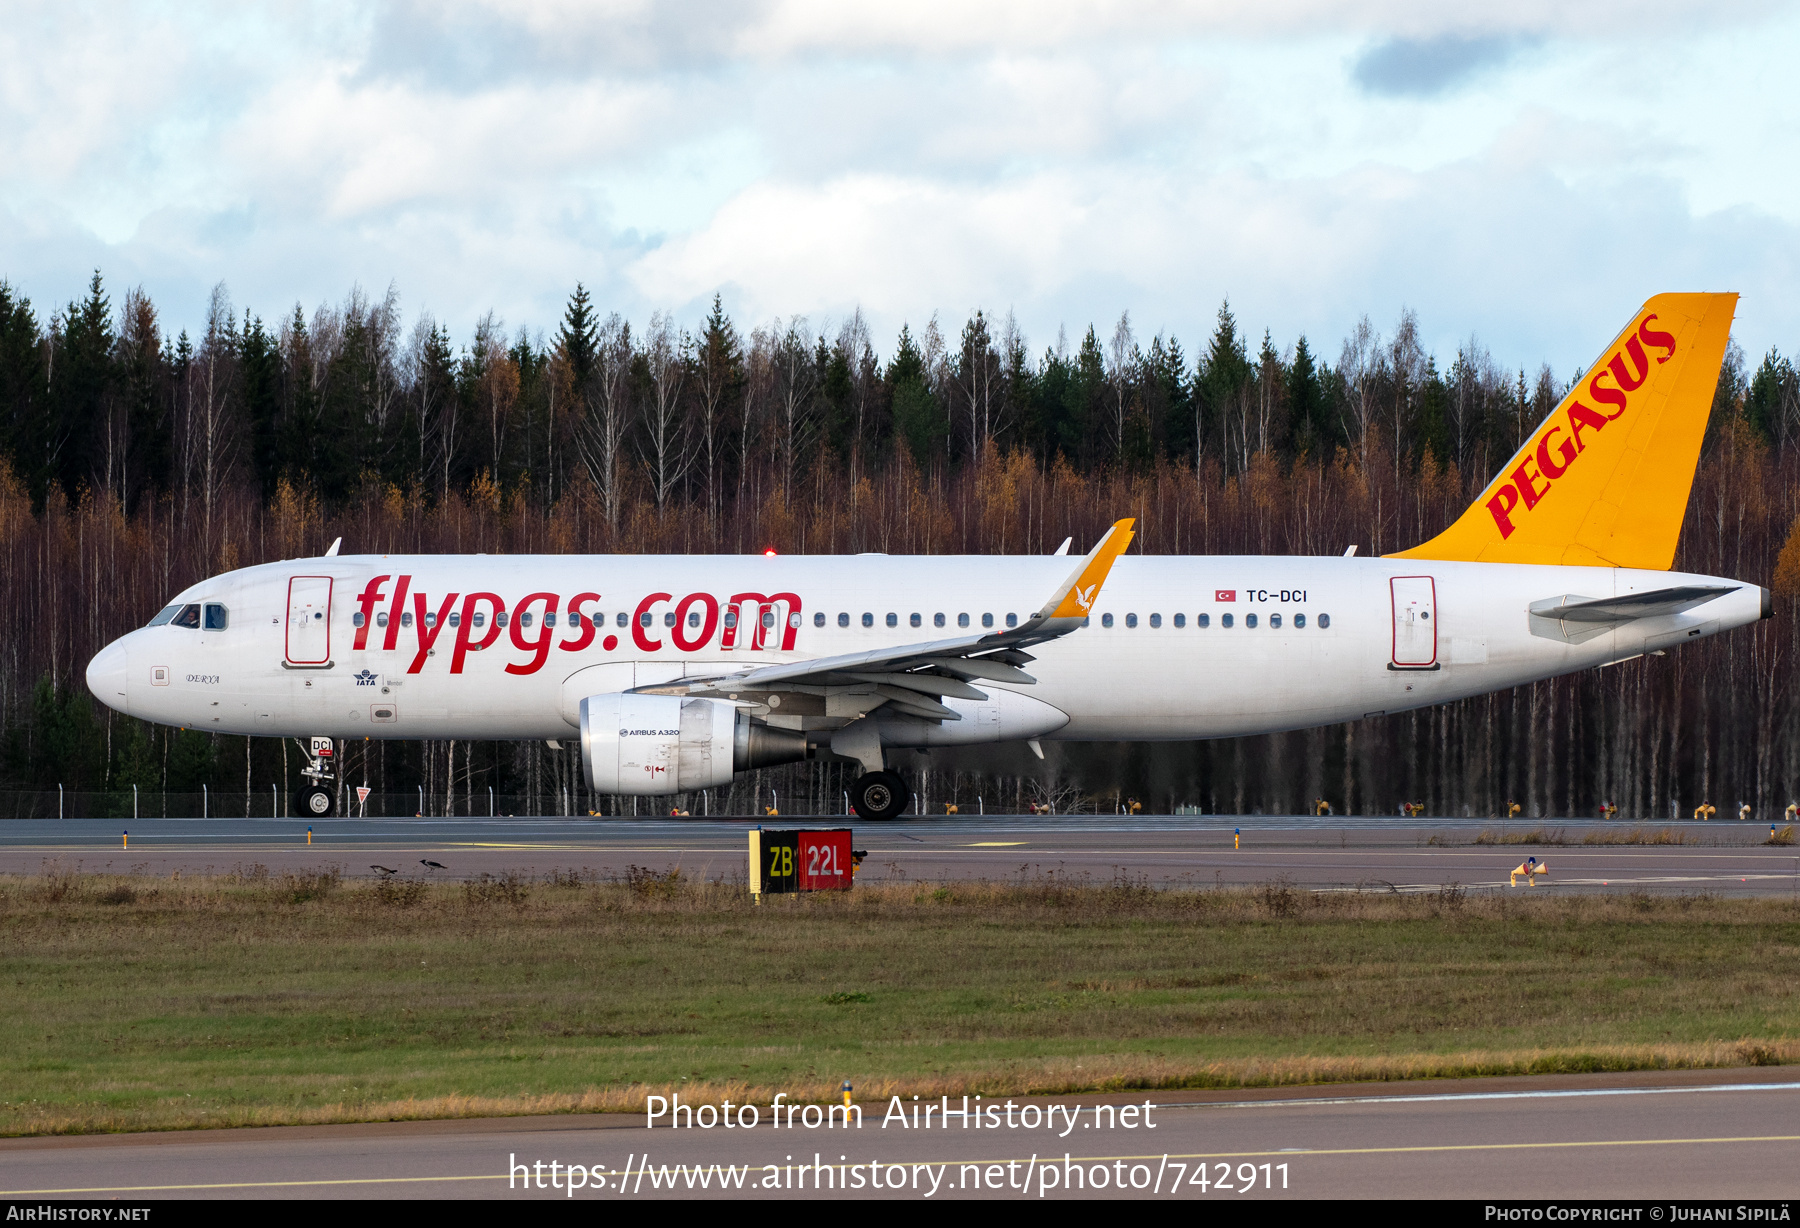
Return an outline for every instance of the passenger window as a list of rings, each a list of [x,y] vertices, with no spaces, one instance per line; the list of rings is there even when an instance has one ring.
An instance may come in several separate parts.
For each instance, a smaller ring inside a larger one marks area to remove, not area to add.
[[[531,627],[534,622],[534,616],[530,611],[522,612],[519,616],[519,625],[523,627]]]
[[[763,629],[772,629],[775,625],[775,616],[771,610],[763,610],[761,617],[761,621]]]
[[[360,611],[355,611],[352,616],[352,626],[359,629],[365,625],[365,615]],[[208,607],[208,621],[210,625],[210,615],[212,607]]]
[[[798,629],[802,623],[801,615],[797,613],[791,613],[788,619],[788,627]]]
[[[545,614],[544,625],[548,628],[555,628],[558,624],[558,617],[555,611],[550,611]]]
[[[653,616],[648,612],[644,612],[639,615],[639,623],[641,627],[648,628],[653,625]]]
[[[451,628],[459,628],[461,624],[460,612],[454,612],[449,615],[448,623]]]
[[[486,622],[486,614],[483,612],[475,612],[472,616],[472,627],[477,628],[484,627]],[[456,616],[452,617],[452,625],[457,625]]]
[[[181,607],[173,620],[172,625],[192,629],[198,629],[200,625],[200,606],[196,604],[189,604]]]
[[[874,618],[872,613],[868,612],[864,612],[861,617],[862,626],[865,628],[871,628],[874,624]]]
[[[410,612],[402,612],[401,617],[401,626],[404,628],[409,628],[413,626],[413,614]],[[430,617],[428,615],[428,626]]]
[[[1127,628],[1135,628],[1138,624],[1138,619],[1136,613],[1127,613],[1125,620]]]
[[[146,626],[153,627],[165,625],[172,621],[181,608],[177,605],[172,605],[159,611]]]
[[[1185,614],[1178,613],[1173,616],[1173,626],[1178,629],[1185,627]]]
[[[425,625],[428,628],[436,628],[438,616],[435,612],[427,612],[424,617]]]
[[[946,616],[942,613],[934,613],[933,623],[934,627],[941,628],[946,627]]]
[[[1331,624],[1331,620],[1329,614],[1322,613],[1318,615],[1318,625],[1320,629],[1328,629]]]
[[[1294,625],[1296,629],[1304,629],[1306,625],[1306,615],[1303,613],[1299,613],[1294,616]]]
[[[1005,625],[1009,628],[1013,628],[1017,626],[1018,620],[1016,613],[1008,613],[1005,617]]]
[[[837,619],[837,625],[841,628],[846,628],[850,626],[850,615],[846,612],[840,612]]]
[[[914,628],[918,628],[922,626],[922,616],[918,613],[912,613],[909,618],[909,625]]]
[[[970,616],[966,613],[959,613],[957,617],[957,624],[959,628],[967,628],[970,624]]]
[[[1114,624],[1114,616],[1109,612],[1102,615],[1102,626],[1105,628],[1111,628]]]
[[[676,616],[672,611],[664,613],[663,621],[665,628],[673,628],[676,624]]]
[[[1247,628],[1255,628],[1258,624],[1258,616],[1254,613],[1248,613],[1245,622]]]
[[[507,611],[502,610],[496,613],[496,627],[504,628],[509,625],[509,616]]]
[[[890,612],[886,614],[885,621],[887,626],[891,628],[898,626],[898,619],[895,613]]]
[[[384,628],[388,626],[390,621],[388,612],[377,613],[376,620],[377,627]]]
[[[984,613],[981,617],[981,623],[984,628],[991,628],[994,624],[994,616],[990,613]]]
[[[1282,616],[1279,612],[1270,614],[1270,627],[1273,629],[1279,629],[1282,625]]]
[[[824,627],[826,624],[826,616],[821,612],[815,613],[814,620],[815,627]],[[698,615],[692,615],[693,625],[697,625],[698,621]]]
[[[619,611],[615,617],[615,623],[617,627],[622,628],[629,626],[629,616],[625,611]],[[589,619],[583,619],[583,626],[590,621],[595,625],[603,625],[606,617],[603,613],[596,613]]]
[[[1199,613],[1196,618],[1196,624],[1198,628],[1203,629],[1210,627],[1210,615],[1207,613]]]
[[[1223,614],[1221,618],[1221,626],[1228,629],[1233,627],[1234,623],[1234,615],[1228,612]]]
[[[1152,629],[1160,628],[1162,623],[1162,616],[1158,613],[1154,613],[1149,616],[1149,624]]]
[[[735,608],[727,610],[724,616],[724,626],[728,629],[735,629],[738,624],[738,614]]]

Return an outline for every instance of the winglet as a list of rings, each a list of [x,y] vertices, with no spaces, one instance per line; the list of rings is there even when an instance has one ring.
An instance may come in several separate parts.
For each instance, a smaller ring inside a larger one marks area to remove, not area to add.
[[[1127,517],[1116,522],[1085,557],[1078,568],[1037,614],[1039,619],[1083,619],[1088,616],[1102,586],[1116,560],[1129,546],[1135,535],[1132,527],[1136,520]]]

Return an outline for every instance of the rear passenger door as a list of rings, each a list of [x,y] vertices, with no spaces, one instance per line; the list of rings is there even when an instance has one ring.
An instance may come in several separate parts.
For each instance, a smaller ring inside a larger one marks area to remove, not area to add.
[[[1392,668],[1430,669],[1437,666],[1437,626],[1434,579],[1428,576],[1392,577],[1390,582],[1392,598],[1393,636]]]

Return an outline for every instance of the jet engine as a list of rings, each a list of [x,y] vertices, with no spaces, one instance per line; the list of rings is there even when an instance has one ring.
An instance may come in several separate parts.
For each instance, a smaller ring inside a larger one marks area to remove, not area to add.
[[[734,705],[720,700],[622,693],[587,696],[580,704],[582,762],[589,787],[599,793],[643,796],[670,794],[727,785],[736,772],[806,759],[810,753],[804,734],[758,725]]]

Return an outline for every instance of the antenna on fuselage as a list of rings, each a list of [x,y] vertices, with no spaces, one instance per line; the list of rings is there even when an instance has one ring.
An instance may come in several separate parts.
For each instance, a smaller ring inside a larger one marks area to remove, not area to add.
[[[337,555],[342,542],[341,536],[336,538],[329,548],[325,551],[323,557],[333,557]]]

